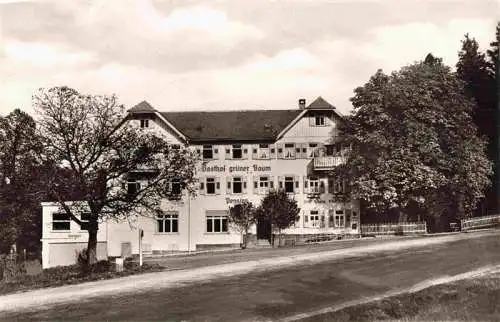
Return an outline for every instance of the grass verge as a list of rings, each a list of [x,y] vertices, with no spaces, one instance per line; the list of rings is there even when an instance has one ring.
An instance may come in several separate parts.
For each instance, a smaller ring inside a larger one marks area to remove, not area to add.
[[[40,274],[31,276],[25,275],[16,278],[7,282],[0,282],[0,295],[3,295],[18,292],[23,292],[43,288],[77,284],[92,281],[109,279],[151,272],[163,271],[165,268],[157,264],[144,264],[140,268],[137,262],[125,261],[124,270],[120,272],[116,272],[114,268],[114,263],[107,261],[101,261],[96,264],[90,272],[85,272],[77,265],[56,267],[43,270]]]
[[[405,321],[409,322],[420,321],[498,321],[500,314],[500,274],[496,274],[469,279],[441,285],[433,286],[415,293],[407,293],[368,303],[350,307],[333,312],[301,320],[303,322],[317,321],[321,322],[332,321],[373,321],[378,320]]]

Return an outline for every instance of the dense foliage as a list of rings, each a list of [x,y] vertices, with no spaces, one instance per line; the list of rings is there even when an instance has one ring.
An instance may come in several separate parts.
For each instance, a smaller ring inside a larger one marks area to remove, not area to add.
[[[490,184],[491,164],[485,153],[486,141],[478,135],[472,116],[475,103],[465,95],[463,84],[441,60],[429,55],[424,60],[387,75],[380,70],[363,86],[355,89],[355,96],[351,99],[354,109],[344,132],[343,144],[351,146],[352,150],[346,164],[336,171],[350,181],[352,197],[364,199],[368,207],[382,213],[394,208],[401,212],[402,218],[416,213],[448,218],[453,215],[459,218],[469,215],[479,200],[484,197],[484,190]]]
[[[280,234],[282,229],[283,230],[293,225],[299,218],[300,209],[297,204],[296,200],[290,198],[285,191],[281,189],[282,190],[270,190],[266,196],[264,197],[256,211],[256,215],[259,220],[268,221],[271,225],[271,232],[277,229]]]
[[[242,239],[241,247],[244,249],[247,245],[247,235],[250,229],[257,221],[256,214],[256,210],[252,203],[248,201],[244,201],[243,203],[237,204],[229,208],[229,214],[228,218],[229,224],[239,232],[241,233]]]

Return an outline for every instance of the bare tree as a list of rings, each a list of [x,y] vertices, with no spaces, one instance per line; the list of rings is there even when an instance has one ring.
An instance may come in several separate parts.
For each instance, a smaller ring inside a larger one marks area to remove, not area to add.
[[[161,200],[178,198],[180,192],[187,190],[194,193],[194,174],[197,158],[193,152],[183,147],[173,146],[160,134],[135,128],[126,120],[124,107],[118,103],[115,96],[102,96],[84,95],[73,89],[66,87],[55,87],[48,89],[41,89],[33,96],[33,104],[39,115],[40,130],[44,148],[43,156],[52,166],[47,169],[50,173],[49,195],[71,219],[88,231],[88,243],[87,250],[88,266],[93,264],[98,260],[96,255],[98,223],[103,220],[122,220],[141,215],[154,216],[162,213]],[[84,212],[89,213],[89,221],[85,228],[78,214]]]

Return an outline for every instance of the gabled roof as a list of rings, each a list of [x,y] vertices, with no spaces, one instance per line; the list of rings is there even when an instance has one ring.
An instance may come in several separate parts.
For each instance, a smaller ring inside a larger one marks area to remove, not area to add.
[[[223,141],[274,141],[279,133],[293,120],[303,111],[297,109],[295,110],[259,110],[237,111],[192,112],[165,112],[161,113],[173,126],[186,136],[189,140],[194,142]]]
[[[307,106],[306,109],[335,109],[335,107],[329,103],[320,96],[319,97]]]
[[[199,112],[192,111],[182,112],[160,112],[155,109],[147,102],[143,101],[127,111],[132,114],[151,113],[156,115],[182,138],[194,142],[233,141],[275,141],[280,138],[306,114],[312,110],[329,110],[336,114],[341,118],[343,117],[336,111],[335,107],[321,97],[320,96],[304,109],[274,110],[221,111]]]
[[[155,112],[155,110],[148,102],[144,101],[142,101],[128,110],[129,113],[138,113],[151,112]]]

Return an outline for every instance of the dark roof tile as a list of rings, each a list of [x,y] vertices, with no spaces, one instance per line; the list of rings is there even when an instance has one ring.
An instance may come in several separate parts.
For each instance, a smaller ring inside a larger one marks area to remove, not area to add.
[[[193,142],[225,141],[273,141],[282,130],[302,112],[301,110],[254,110],[252,111],[225,111],[203,112],[162,112],[162,114],[173,126],[186,136]]]

